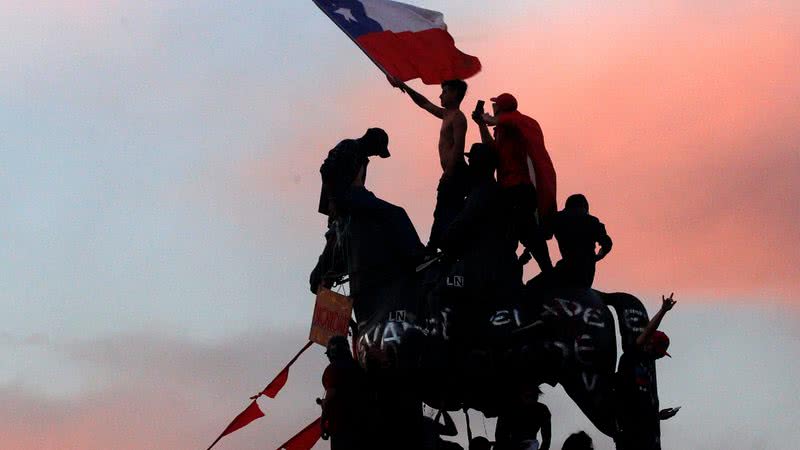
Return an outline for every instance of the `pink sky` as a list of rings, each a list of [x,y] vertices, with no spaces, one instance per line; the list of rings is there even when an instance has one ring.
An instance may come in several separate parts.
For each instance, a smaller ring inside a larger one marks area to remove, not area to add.
[[[318,166],[329,148],[344,137],[358,137],[368,126],[382,126],[390,133],[392,158],[371,163],[368,184],[378,195],[407,208],[423,240],[428,236],[439,170],[436,152],[437,122],[388,85],[378,72],[310,3],[286,2],[266,14],[263,2],[240,7],[90,1],[53,3],[53,10],[20,2],[5,6],[15,30],[0,55],[14,61],[0,90],[20,105],[7,116],[26,121],[8,132],[20,132],[8,175],[30,197],[7,195],[0,204],[20,205],[9,253],[22,261],[9,269],[8,318],[0,333],[0,350],[11,352],[0,388],[0,433],[4,449],[204,448],[303,341],[311,298],[304,281],[322,243],[324,219],[315,212],[319,186]],[[781,448],[783,436],[796,435],[797,311],[793,296],[800,286],[800,9],[795,2],[734,2],[724,5],[683,2],[598,4],[509,2],[510,20],[496,1],[487,17],[478,1],[456,13],[456,2],[438,2],[461,49],[480,57],[485,70],[472,79],[463,110],[506,90],[516,94],[522,111],[539,120],[559,176],[559,200],[583,191],[615,241],[613,253],[599,265],[596,288],[635,293],[652,308],[655,295],[674,291],[681,302],[666,326],[673,333],[674,362],[658,375],[671,402],[688,405],[685,418],[669,425],[670,448],[701,448],[707,424],[718,448]],[[319,351],[301,362],[283,395],[262,405],[268,417],[226,439],[219,448],[271,448],[313,419],[322,359]],[[553,393],[558,442],[568,433],[587,426],[570,403]],[[439,88],[414,84],[433,100]],[[271,45],[279,33],[296,47]],[[287,32],[284,24],[309,21]],[[479,138],[471,125],[467,142]],[[787,414],[772,418],[773,407]],[[87,209],[87,220],[73,211]]]
[[[689,6],[654,6],[620,16],[618,10],[591,9],[552,23],[524,17],[501,32],[482,34],[479,42],[467,36],[464,49],[480,56],[485,70],[473,79],[462,109],[470,110],[475,102],[508,90],[518,96],[521,110],[539,120],[559,177],[559,201],[574,192],[586,193],[593,213],[603,220],[616,243],[613,253],[599,268],[598,288],[607,290],[674,291],[711,298],[747,296],[786,300],[800,287],[800,236],[795,225],[800,218],[798,172],[800,168],[800,62],[800,34],[790,17],[757,6],[733,8],[726,19],[695,11]],[[336,118],[332,126],[302,136],[302,149],[320,147],[312,158],[298,147],[287,156],[291,166],[316,168],[325,151],[341,137],[356,137],[365,126],[382,125],[389,131],[394,158],[372,164],[370,182],[375,192],[408,208],[423,239],[427,237],[439,169],[435,154],[437,122],[382,82],[377,71],[361,91],[352,85],[332,94],[337,110],[350,112],[348,118]],[[264,190],[282,189],[290,199],[299,175],[271,162],[247,162],[248,186]],[[438,88],[423,85],[420,89],[435,100]],[[478,140],[475,126],[471,126],[467,141]],[[294,192],[305,197],[314,192]]]

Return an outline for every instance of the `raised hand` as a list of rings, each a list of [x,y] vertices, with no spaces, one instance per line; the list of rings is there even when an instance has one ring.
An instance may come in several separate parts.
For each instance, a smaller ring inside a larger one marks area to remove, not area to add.
[[[662,295],[662,310],[667,311],[671,310],[673,307],[677,302],[677,301],[673,299],[673,297],[674,293],[671,293],[669,297],[666,297]]]
[[[386,77],[392,87],[398,88],[401,92],[406,93],[405,87],[406,87],[405,83],[402,82],[398,80],[398,79],[391,75],[387,74]]]

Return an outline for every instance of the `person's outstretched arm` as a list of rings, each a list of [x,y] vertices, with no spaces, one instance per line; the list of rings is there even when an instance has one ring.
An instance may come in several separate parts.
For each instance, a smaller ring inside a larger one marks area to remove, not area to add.
[[[474,111],[471,116],[474,122],[478,125],[481,138],[483,144],[489,145],[493,147],[495,142],[486,122],[485,119],[486,114],[481,115],[478,111]]]
[[[637,338],[636,343],[637,347],[642,348],[649,342],[653,334],[658,328],[667,311],[671,310],[677,301],[673,299],[673,293],[671,293],[669,297],[664,297],[662,294],[662,305],[660,309],[650,321],[641,335]]]
[[[387,78],[392,86],[397,88],[409,95],[413,102],[426,111],[439,118],[443,118],[445,110],[429,101],[427,98],[410,87],[407,84],[387,75]]]

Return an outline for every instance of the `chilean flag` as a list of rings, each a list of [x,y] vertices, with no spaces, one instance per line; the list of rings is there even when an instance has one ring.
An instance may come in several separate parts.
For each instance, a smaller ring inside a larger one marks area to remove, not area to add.
[[[478,58],[463,53],[455,47],[454,40],[447,30],[442,13],[390,0],[313,0],[316,5],[332,20],[385,72],[401,81],[419,78],[426,84],[439,84],[446,80],[470,78],[482,69]]]

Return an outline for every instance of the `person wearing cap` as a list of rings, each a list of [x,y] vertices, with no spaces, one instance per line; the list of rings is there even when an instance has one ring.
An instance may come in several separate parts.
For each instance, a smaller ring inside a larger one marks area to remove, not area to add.
[[[468,170],[471,188],[463,208],[453,220],[445,233],[442,241],[445,254],[449,257],[463,261],[466,297],[462,303],[469,305],[470,312],[476,313],[490,306],[486,301],[492,299],[507,300],[514,290],[521,288],[521,268],[517,262],[516,251],[516,242],[509,234],[509,225],[507,216],[502,213],[501,190],[494,178],[494,172],[497,165],[497,155],[490,147],[482,143],[475,143],[467,154],[469,162]]]
[[[322,383],[325,390],[325,396],[320,403],[322,407],[321,425],[325,434],[330,437],[332,450],[356,450],[369,448],[367,434],[363,429],[368,418],[365,413],[368,404],[364,390],[366,377],[362,370],[351,355],[347,339],[343,336],[333,336],[330,340],[325,353],[329,361],[329,365],[325,369],[322,376]]]
[[[366,168],[369,162],[369,157],[376,156],[387,159],[390,155],[388,148],[388,135],[382,128],[369,128],[362,137],[355,139],[346,139],[338,143],[328,154],[320,169],[322,180],[322,186],[318,211],[332,219],[337,215],[346,211],[348,198],[347,191],[354,181],[363,186],[366,180]]]
[[[432,252],[441,247],[442,236],[452,220],[463,207],[465,197],[469,188],[468,177],[464,155],[467,126],[467,120],[460,107],[467,90],[467,83],[462,80],[449,80],[441,83],[440,106],[434,104],[406,84],[388,76],[390,84],[405,93],[421,108],[441,120],[438,148],[439,159],[443,172],[438,184],[436,205],[434,211],[434,219],[427,248]]]
[[[326,244],[309,278],[311,292],[316,294],[320,287],[331,288],[334,279],[344,275],[355,261],[344,261],[343,250],[346,246],[348,256],[357,258],[361,273],[350,277],[350,295],[355,301],[360,297],[368,297],[376,301],[385,279],[381,282],[381,277],[390,277],[394,273],[414,266],[423,255],[423,248],[413,224],[404,209],[378,198],[365,187],[367,164],[370,156],[388,157],[388,137],[382,129],[372,127],[362,138],[343,141],[331,151],[321,168],[323,186],[320,204],[320,212],[329,216],[328,229],[325,234]],[[357,235],[345,240],[340,240],[346,229],[358,229]]]
[[[552,270],[552,264],[546,242],[539,225],[542,221],[546,221],[556,210],[556,174],[551,160],[545,147],[543,133],[537,121],[519,112],[516,98],[512,94],[504,93],[491,99],[494,115],[477,111],[473,112],[472,118],[478,125],[483,142],[496,149],[498,156],[497,180],[504,191],[509,211],[516,229],[514,234],[526,249],[526,261],[532,254],[543,273]],[[489,132],[489,125],[494,127],[494,133]]]
[[[662,416],[659,410],[655,361],[666,356],[670,356],[667,350],[669,346],[669,339],[665,333],[657,330],[666,313],[673,308],[676,303],[672,294],[668,297],[662,296],[662,306],[633,344],[623,349],[623,354],[620,359],[616,376],[617,417],[618,429],[614,439],[618,450],[660,450],[660,422]]]

